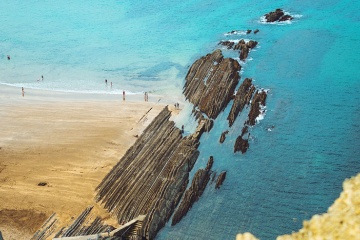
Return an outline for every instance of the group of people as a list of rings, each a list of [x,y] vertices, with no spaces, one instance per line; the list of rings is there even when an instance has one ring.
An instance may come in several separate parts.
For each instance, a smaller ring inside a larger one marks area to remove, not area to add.
[[[175,105],[174,103],[175,109],[181,109],[179,107],[179,103],[175,103]]]

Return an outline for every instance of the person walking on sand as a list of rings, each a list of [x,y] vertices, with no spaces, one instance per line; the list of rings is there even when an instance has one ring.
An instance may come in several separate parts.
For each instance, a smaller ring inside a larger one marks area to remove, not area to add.
[[[125,101],[125,91],[123,89],[123,101]]]
[[[105,79],[105,83],[107,86],[107,79]]]
[[[24,92],[25,94],[24,89],[24,88],[22,86],[22,95],[24,98]]]

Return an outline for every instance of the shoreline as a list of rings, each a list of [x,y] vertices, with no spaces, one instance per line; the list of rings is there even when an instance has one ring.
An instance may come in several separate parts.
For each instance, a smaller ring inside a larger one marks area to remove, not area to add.
[[[108,223],[116,225],[116,221],[94,201],[95,188],[104,177],[119,160],[151,121],[163,108],[166,104],[164,100],[159,101],[153,96],[149,95],[149,102],[144,101],[143,96],[137,95],[128,95],[125,102],[120,95],[101,95],[54,92],[42,90],[25,90],[25,96],[22,97],[20,88],[1,85],[0,94],[0,123],[2,127],[0,135],[0,229],[5,239],[29,239],[52,213],[56,212],[61,222],[64,226],[89,205],[94,205],[94,213],[105,219]],[[168,105],[175,113],[179,111],[174,109],[173,104]]]

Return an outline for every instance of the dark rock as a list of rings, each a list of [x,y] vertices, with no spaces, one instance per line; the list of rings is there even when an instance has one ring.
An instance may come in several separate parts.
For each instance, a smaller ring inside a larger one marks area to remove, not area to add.
[[[229,131],[227,129],[226,131],[222,133],[219,141],[221,142],[219,143],[223,143],[224,142],[226,138],[226,133],[227,135]]]
[[[248,48],[252,49],[256,47],[258,43],[257,41],[251,40],[246,44]]]
[[[216,182],[215,189],[219,189],[226,177],[226,172],[222,172],[218,177]]]
[[[46,186],[47,184],[47,182],[42,182],[38,183],[38,186]]]
[[[278,21],[278,22],[282,21],[291,20],[293,19],[293,17],[289,15],[285,15],[285,14],[282,9],[277,9],[273,12],[272,12],[265,14],[265,18],[267,22],[273,22]]]
[[[221,111],[223,111],[231,99],[239,79],[239,72],[241,68],[240,64],[236,60],[229,58],[224,58],[221,51],[219,49],[210,54],[209,54],[195,61],[191,67],[186,77],[186,81],[183,92],[186,98],[197,107],[202,112],[206,114],[210,118],[215,119]]]
[[[241,48],[240,54],[239,56],[240,60],[245,60],[248,56],[250,50],[246,44],[242,45]]]
[[[246,44],[244,39],[242,39],[234,46],[234,50],[241,50],[242,46]]]
[[[250,78],[246,78],[240,86],[235,96],[235,98],[231,109],[227,118],[229,122],[229,126],[231,127],[239,114],[243,109],[245,105],[249,104],[251,98],[255,90],[255,88],[252,84],[252,79]]]
[[[246,34],[249,34],[253,31],[249,29],[248,29],[246,32]]]
[[[289,15],[284,15],[279,19],[279,23],[281,21],[293,20],[293,17]]]
[[[249,113],[248,115],[248,119],[247,123],[252,126],[253,124],[254,126],[256,122],[256,118],[260,115],[261,108],[261,105],[265,107],[265,103],[267,95],[266,91],[257,91],[255,94],[251,104],[251,108]]]
[[[240,136],[243,137],[243,134],[244,136],[247,132],[248,134],[248,126],[245,125],[243,128]]]
[[[234,147],[234,153],[240,151],[243,153],[245,153],[249,147],[249,144],[247,138],[245,141],[240,135],[236,140]]]
[[[277,9],[273,12],[272,12],[265,14],[265,18],[267,22],[274,22],[279,20],[284,14],[283,10],[281,9]]]
[[[259,29],[256,29],[256,31],[255,29],[253,33],[256,34],[259,32]]]
[[[232,41],[227,41],[229,40],[225,41],[220,41],[218,45],[222,45],[227,47],[227,49],[231,49],[234,45],[235,43]]]
[[[186,191],[182,200],[175,212],[172,218],[172,225],[174,225],[178,223],[187,213],[192,206],[194,202],[195,202],[199,199],[206,187],[210,179],[211,171],[210,172],[213,162],[213,157],[211,156],[208,161],[207,166],[205,169],[199,169],[195,174],[191,185],[189,189]]]

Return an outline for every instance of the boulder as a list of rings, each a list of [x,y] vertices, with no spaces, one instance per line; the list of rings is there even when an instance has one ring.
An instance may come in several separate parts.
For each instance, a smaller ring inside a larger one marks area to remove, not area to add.
[[[237,137],[234,147],[234,153],[240,151],[244,154],[247,150],[249,148],[249,144],[247,138],[246,140],[241,137],[243,136],[238,136],[240,137]]]
[[[226,133],[227,135],[229,131],[227,130],[225,131],[221,134],[221,136],[219,142],[222,143],[224,142],[226,138]]]
[[[291,20],[293,19],[293,17],[284,13],[282,9],[276,9],[275,11],[265,14],[265,18],[267,22],[278,22],[282,21]]]

